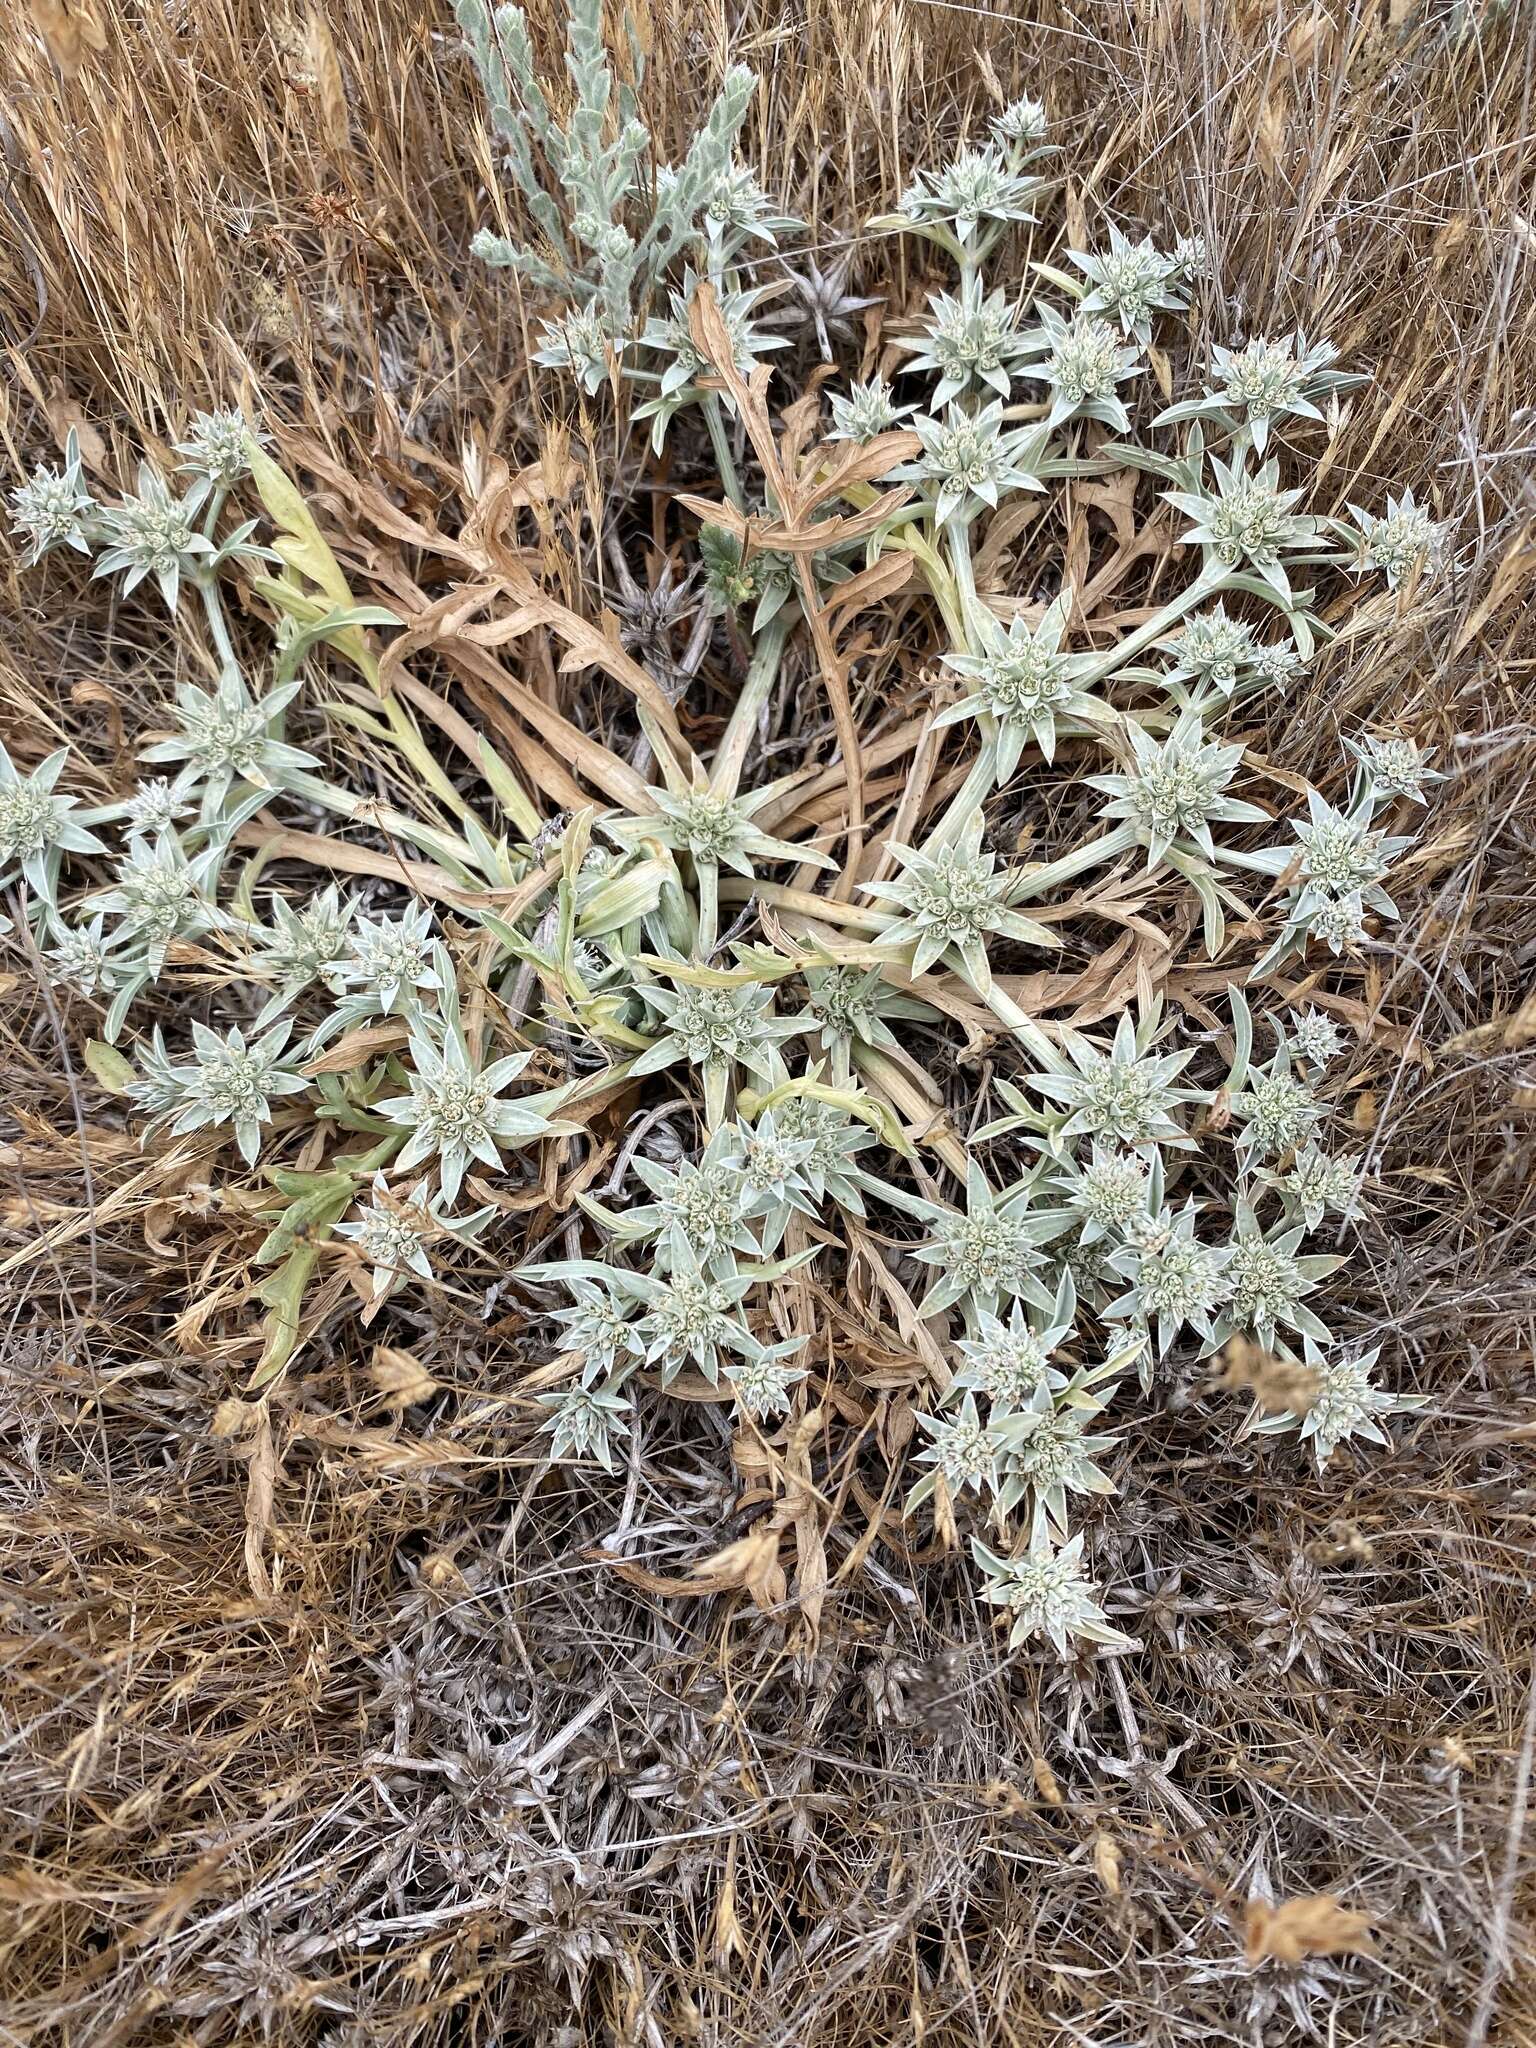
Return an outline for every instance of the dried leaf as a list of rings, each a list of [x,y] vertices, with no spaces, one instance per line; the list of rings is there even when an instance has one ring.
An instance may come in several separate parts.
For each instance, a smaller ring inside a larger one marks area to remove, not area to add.
[[[1113,1897],[1121,1894],[1120,1870],[1121,1866],[1121,1856],[1118,1847],[1110,1836],[1102,1832],[1095,1835],[1093,1842],[1092,1857],[1095,1872],[1107,1894]]]
[[[1345,1907],[1334,1893],[1299,1897],[1274,1906],[1258,1898],[1249,1901],[1245,1913],[1245,1959],[1251,1966],[1269,1958],[1292,1965],[1309,1956],[1327,1956],[1351,1953],[1372,1956],[1375,1952],[1370,1936],[1371,1917],[1365,1912]]]
[[[1281,1360],[1244,1335],[1236,1334],[1228,1341],[1219,1356],[1220,1370],[1214,1383],[1223,1391],[1249,1390],[1264,1413],[1306,1415],[1317,1400],[1321,1385],[1318,1373],[1300,1362]]]
[[[33,19],[61,73],[70,78],[78,75],[88,54],[100,54],[107,46],[106,30],[86,0],[30,0]]]
[[[370,1364],[370,1375],[385,1405],[394,1408],[402,1408],[425,1401],[437,1391],[438,1383],[414,1355],[407,1351],[386,1345],[377,1345]]]

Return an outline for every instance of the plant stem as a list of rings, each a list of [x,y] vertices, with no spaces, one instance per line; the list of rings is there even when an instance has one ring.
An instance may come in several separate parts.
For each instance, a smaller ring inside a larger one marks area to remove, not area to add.
[[[715,796],[728,799],[735,797],[747,751],[759,715],[776,682],[792,622],[788,604],[767,623],[755,643],[745,679],[711,767],[710,788]]]
[[[1044,890],[1073,879],[1090,868],[1106,863],[1134,847],[1136,843],[1134,828],[1127,822],[1058,859],[1022,876],[1009,892],[1008,902],[1011,907],[1036,896]]]
[[[714,392],[705,392],[702,397],[702,411],[725,492],[731,504],[742,516],[746,517],[746,504],[718,395]]]

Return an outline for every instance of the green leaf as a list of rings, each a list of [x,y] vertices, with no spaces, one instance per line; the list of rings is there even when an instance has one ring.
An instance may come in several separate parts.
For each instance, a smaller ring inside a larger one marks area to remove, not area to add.
[[[98,1085],[111,1094],[124,1094],[135,1077],[135,1071],[130,1062],[112,1046],[100,1040],[93,1039],[86,1044],[83,1055],[86,1068]]]

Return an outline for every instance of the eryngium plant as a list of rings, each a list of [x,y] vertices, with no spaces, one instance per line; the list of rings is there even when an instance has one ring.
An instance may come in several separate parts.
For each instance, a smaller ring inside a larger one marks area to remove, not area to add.
[[[632,545],[671,486],[643,477],[644,515],[605,536],[624,620],[610,637],[513,572],[494,647],[549,626],[626,689],[632,709],[584,694],[585,717],[511,684],[536,745],[525,762],[484,731],[484,700],[378,687],[387,611],[356,603],[298,492],[238,414],[202,414],[179,445],[183,470],[104,501],[73,439],[12,496],[26,558],[121,577],[125,603],[178,605],[208,653],[136,742],[148,775],[109,784],[57,750],[0,757],[0,867],[18,952],[50,975],[142,1123],[204,1172],[255,1170],[269,1189],[265,1338],[253,1382],[270,1385],[323,1326],[518,1293],[545,1456],[610,1469],[641,1457],[658,1402],[727,1404],[760,1472],[781,1470],[782,1434],[848,1403],[865,1352],[921,1407],[904,1488],[909,1514],[964,1542],[1015,1649],[1126,1652],[1090,1544],[1135,1445],[1135,1393],[1233,1343],[1264,1346],[1312,1396],[1247,1423],[1327,1463],[1404,1411],[1371,1350],[1338,1340],[1338,1277],[1371,1186],[1340,1132],[1359,1016],[1346,977],[1398,912],[1388,885],[1442,779],[1409,734],[1354,732],[1333,799],[1276,773],[1247,744],[1247,709],[1295,688],[1346,617],[1352,650],[1451,560],[1447,528],[1403,492],[1337,520],[1309,507],[1309,458],[1364,382],[1316,337],[1221,336],[1209,381],[1156,412],[1146,350],[1177,366],[1207,359],[1178,340],[1203,254],[1191,240],[1121,231],[1023,271],[1009,256],[1021,223],[1054,232],[1042,109],[1022,99],[950,163],[917,176],[882,230],[924,237],[957,274],[913,313],[874,375],[769,415],[761,292],[742,264],[793,222],[731,158],[751,79],[735,72],[679,170],[656,173],[634,93],[608,66],[595,0],[572,7],[565,115],[539,82],[522,13],[460,3],[534,242],[483,244],[551,298],[541,359],[595,399],[622,372],[640,386],[626,473],[643,475],[647,438],[695,489],[649,582]],[[943,637],[862,734],[838,635],[871,606],[887,606],[883,645]],[[1149,557],[1159,568],[1119,636],[1083,616],[1100,573]],[[1112,478],[1119,518],[1160,525],[1146,548],[1108,539],[1060,501],[1076,482]],[[269,649],[237,642],[221,594],[234,568],[277,622]],[[560,814],[539,794],[557,759],[587,801]],[[359,732],[375,774],[350,785]],[[391,650],[402,676],[428,629]]]

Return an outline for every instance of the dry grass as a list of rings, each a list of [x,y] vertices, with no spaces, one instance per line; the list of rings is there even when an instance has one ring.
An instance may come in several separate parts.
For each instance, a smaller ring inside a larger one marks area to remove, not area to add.
[[[1459,523],[1465,570],[1403,614],[1368,664],[1341,650],[1253,746],[1328,784],[1339,725],[1386,715],[1440,748],[1454,771],[1400,892],[1406,920],[1349,992],[1361,1040],[1349,1087],[1376,1188],[1344,1327],[1382,1337],[1395,1379],[1432,1397],[1392,1452],[1312,1478],[1233,1436],[1235,1411],[1190,1378],[1139,1424],[1095,1558],[1149,1645],[1141,1657],[1081,1668],[999,1656],[953,1556],[911,1553],[882,1509],[861,1431],[910,1427],[896,1381],[850,1357],[846,1410],[783,1453],[832,1575],[816,1635],[730,1591],[680,1602],[646,1588],[716,1555],[751,1525],[717,1411],[680,1404],[619,1477],[547,1471],[536,1447],[522,1322],[497,1279],[395,1320],[437,1390],[392,1409],[348,1320],[322,1326],[280,1397],[258,1412],[230,1407],[253,1359],[249,1206],[213,1195],[194,1149],[143,1155],[78,1064],[88,1029],[20,974],[7,986],[0,1408],[0,1697],[7,1741],[0,1843],[0,2039],[31,2043],[742,2043],[1518,2043],[1536,2027],[1526,1812],[1536,1708],[1531,1572],[1536,889],[1533,854],[1536,357],[1536,62],[1527,19],[1463,36],[1440,8],[1098,7],[1071,18],[875,0],[729,11],[664,3],[647,9],[653,125],[673,145],[731,54],[761,70],[757,147],[830,245],[971,115],[1025,85],[1043,91],[1073,150],[1067,219],[1207,232],[1229,302],[1206,309],[1211,334],[1299,321],[1377,371],[1382,390],[1332,446],[1323,500],[1405,485]],[[444,590],[452,560],[390,529],[389,507],[451,534],[472,502],[466,447],[578,478],[520,536],[551,588],[593,616],[610,458],[528,381],[524,307],[465,253],[496,204],[478,99],[447,13],[344,1],[315,14],[204,0],[34,9],[81,63],[62,78],[17,0],[0,0],[17,74],[0,126],[0,315],[9,344],[0,426],[8,469],[42,457],[77,419],[99,475],[176,437],[192,407],[245,394],[277,424],[360,588]],[[165,686],[145,610],[6,564],[3,737],[27,759],[57,730],[112,787]],[[1373,1919],[1376,1955],[1245,1962],[1245,1903],[1336,1892]],[[924,686],[896,641],[870,652],[859,714]],[[860,255],[865,288],[915,295],[885,243]]]

